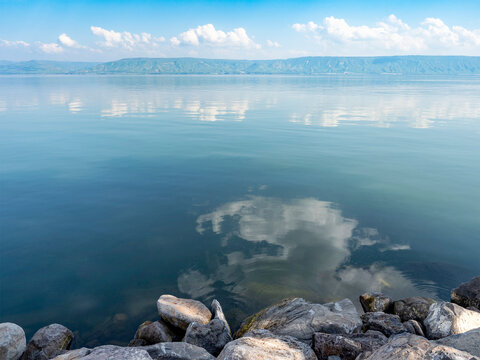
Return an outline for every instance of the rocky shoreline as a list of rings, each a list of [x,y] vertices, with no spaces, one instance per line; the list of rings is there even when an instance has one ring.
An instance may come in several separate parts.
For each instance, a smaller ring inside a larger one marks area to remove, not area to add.
[[[322,360],[407,360],[418,359],[441,360],[480,360],[480,275],[455,289],[451,292],[451,302],[443,302],[421,297],[394,300],[381,294],[366,293],[359,297],[364,313],[360,314],[350,299],[326,304],[310,303],[301,298],[287,299],[262,310],[246,319],[233,334],[219,302],[214,299],[209,308],[199,301],[179,298],[171,295],[161,295],[157,302],[159,318],[156,322],[146,321],[139,326],[128,347],[105,345],[93,348],[70,349],[73,339],[73,332],[59,324],[52,324],[38,330],[27,344],[23,329],[14,323],[0,323],[0,360],[101,360],[120,359],[143,360],[263,360],[267,359]]]

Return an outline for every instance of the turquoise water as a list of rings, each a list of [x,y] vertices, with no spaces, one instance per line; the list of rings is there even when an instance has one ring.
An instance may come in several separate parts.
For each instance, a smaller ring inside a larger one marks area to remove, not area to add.
[[[164,292],[209,302],[217,297],[234,326],[250,313],[283,297],[298,296],[320,302],[349,297],[353,299],[366,290],[382,291],[396,298],[419,295],[448,299],[450,288],[480,273],[480,77],[326,76],[322,77],[228,76],[91,76],[13,77],[0,77],[0,247],[0,322],[11,321],[22,325],[29,335],[48,323],[59,322],[76,331],[78,346],[128,342],[139,323],[156,317],[155,300]]]

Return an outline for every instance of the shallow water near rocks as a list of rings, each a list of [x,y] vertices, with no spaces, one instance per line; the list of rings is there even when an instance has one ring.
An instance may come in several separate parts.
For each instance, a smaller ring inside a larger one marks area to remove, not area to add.
[[[165,293],[201,300],[209,305],[215,297],[221,302],[234,330],[245,316],[284,297],[301,296],[312,301],[324,302],[346,298],[356,299],[364,291],[381,291],[395,298],[416,295],[447,299],[452,288],[480,273],[480,77],[422,77],[341,75],[312,77],[250,76],[5,76],[0,78],[0,251],[0,322],[10,321],[21,325],[30,337],[39,327],[58,321],[76,333],[77,345],[93,346],[105,343],[126,344],[142,321],[156,319],[156,298]]]

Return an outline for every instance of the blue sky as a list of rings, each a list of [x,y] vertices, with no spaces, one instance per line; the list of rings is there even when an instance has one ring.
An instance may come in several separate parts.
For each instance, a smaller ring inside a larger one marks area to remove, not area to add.
[[[39,59],[104,61],[127,57],[165,57],[192,56],[216,58],[245,58],[258,59],[324,55],[328,56],[343,55],[347,56],[411,54],[460,55],[480,55],[480,0],[469,0],[460,2],[446,1],[279,1],[76,1],[0,0],[0,59],[7,60]]]

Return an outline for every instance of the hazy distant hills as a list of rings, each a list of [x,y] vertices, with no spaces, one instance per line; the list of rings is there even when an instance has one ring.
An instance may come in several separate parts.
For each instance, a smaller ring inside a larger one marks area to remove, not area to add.
[[[275,60],[230,60],[187,58],[132,58],[102,63],[39,61],[11,62],[0,60],[0,74],[166,74],[280,74],[303,75],[336,74],[348,73],[357,74],[382,74],[429,75],[480,74],[480,57],[452,56],[394,56],[390,57],[309,57]]]

